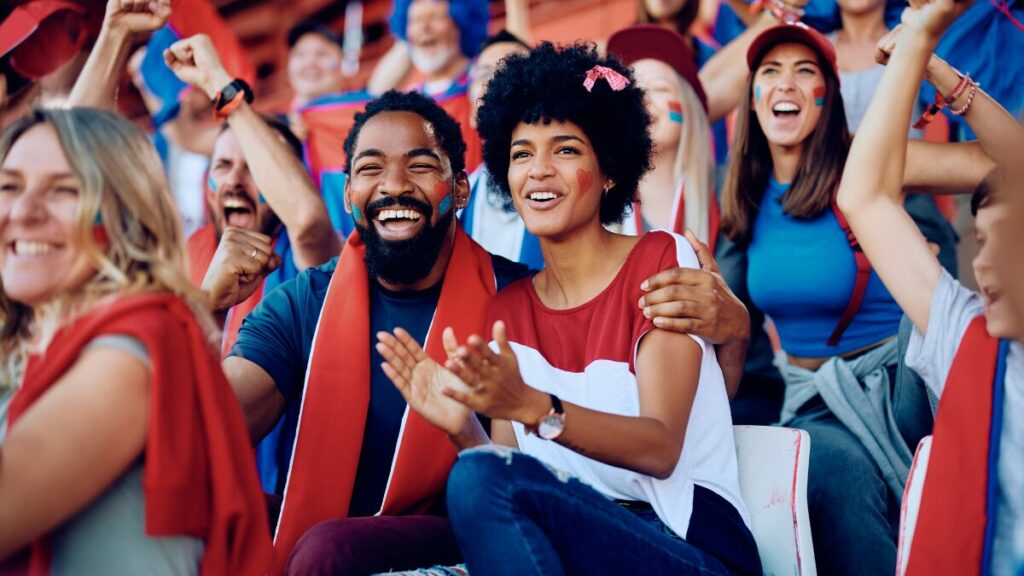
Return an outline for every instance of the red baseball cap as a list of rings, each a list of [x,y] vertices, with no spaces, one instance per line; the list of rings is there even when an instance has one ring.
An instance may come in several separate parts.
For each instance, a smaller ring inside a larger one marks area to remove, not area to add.
[[[789,24],[784,23],[768,28],[755,38],[747,52],[747,61],[749,69],[753,71],[763,57],[770,49],[778,44],[788,42],[796,42],[806,45],[816,52],[829,66],[835,77],[839,77],[835,51],[831,42],[822,34],[802,23],[797,22]]]
[[[6,19],[0,24],[0,58],[9,56],[11,66],[18,74],[30,78],[40,78],[54,71],[79,52],[87,36],[86,9],[81,5],[68,0],[30,0],[13,9]]]
[[[635,25],[615,32],[607,41],[607,52],[628,66],[642,59],[654,59],[669,65],[693,88],[706,113],[708,109],[707,96],[699,79],[697,66],[690,47],[685,39],[674,31],[655,25]]]

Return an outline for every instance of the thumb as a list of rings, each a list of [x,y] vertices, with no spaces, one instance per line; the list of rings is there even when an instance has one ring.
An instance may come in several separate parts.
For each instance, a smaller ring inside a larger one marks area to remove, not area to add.
[[[492,336],[498,347],[500,354],[515,354],[508,343],[507,332],[504,322],[499,320],[494,323],[492,330]]]
[[[449,326],[444,329],[442,336],[443,345],[447,355],[452,358],[456,353],[459,345],[453,328]]]
[[[701,269],[708,272],[718,272],[717,264],[711,254],[708,246],[699,240],[691,230],[687,229],[685,233],[685,237],[695,252]]]

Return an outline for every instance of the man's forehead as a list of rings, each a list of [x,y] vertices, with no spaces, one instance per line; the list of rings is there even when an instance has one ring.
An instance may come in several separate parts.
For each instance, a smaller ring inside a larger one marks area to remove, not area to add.
[[[407,13],[409,16],[442,13],[449,16],[449,2],[446,0],[414,0],[409,6]]]
[[[368,120],[361,129],[355,147],[355,153],[371,148],[388,153],[404,154],[410,150],[428,148],[433,150],[443,157],[444,153],[439,144],[432,124],[416,113],[405,111],[380,112]]]

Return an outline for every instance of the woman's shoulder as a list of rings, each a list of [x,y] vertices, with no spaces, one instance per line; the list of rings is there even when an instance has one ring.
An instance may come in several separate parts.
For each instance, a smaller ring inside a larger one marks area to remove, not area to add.
[[[695,252],[685,237],[666,230],[654,230],[641,237],[627,259],[628,266],[638,269],[636,273],[646,273],[650,276],[664,270],[677,267],[690,268],[699,268],[699,263]]]

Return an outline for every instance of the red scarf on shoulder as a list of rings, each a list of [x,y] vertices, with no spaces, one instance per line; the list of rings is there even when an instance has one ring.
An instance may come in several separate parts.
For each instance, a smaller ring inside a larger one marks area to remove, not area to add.
[[[316,330],[305,382],[298,430],[275,541],[275,559],[271,574],[280,574],[298,539],[318,522],[347,516],[359,461],[370,396],[370,328],[369,279],[365,263],[365,248],[356,230],[348,238],[327,293]],[[427,510],[443,491],[457,452],[444,433],[407,408],[380,513],[392,515],[419,513]],[[473,333],[484,334],[488,306],[497,289],[490,255],[456,226],[453,251],[445,274],[437,308],[424,345],[426,353],[442,364],[447,358],[440,335],[445,327],[452,326],[461,342]]]
[[[136,338],[144,344],[150,356],[150,398],[143,482],[146,534],[153,537],[185,535],[203,539],[206,547],[199,571],[204,576],[261,575],[272,556],[269,529],[248,435],[238,403],[220,368],[220,362],[185,302],[170,294],[127,296],[97,307],[58,332],[43,354],[30,356],[22,385],[9,405],[9,427],[15,426],[18,419],[72,367],[87,344],[101,335],[117,334]],[[49,573],[50,553],[48,537],[41,538],[31,545],[31,575]]]
[[[999,435],[1001,431],[1003,384],[1005,377],[1005,348],[1001,351],[1000,341],[987,334],[985,316],[978,316],[971,322],[961,342],[948,376],[935,419],[932,447],[917,522],[906,573],[910,576],[934,576],[939,574],[974,575],[989,573],[991,543],[994,525],[990,513],[994,508]]]

